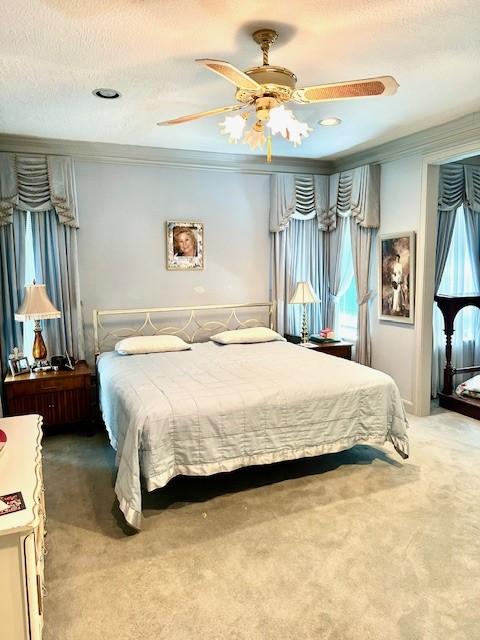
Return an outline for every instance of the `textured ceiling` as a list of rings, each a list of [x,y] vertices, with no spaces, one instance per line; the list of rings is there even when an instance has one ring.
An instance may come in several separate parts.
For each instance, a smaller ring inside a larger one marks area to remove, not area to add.
[[[221,116],[168,128],[156,127],[157,121],[234,103],[233,86],[195,63],[193,59],[206,57],[227,60],[243,69],[262,63],[259,50],[248,34],[256,28],[273,25],[281,34],[269,57],[272,64],[287,67],[296,73],[299,86],[389,74],[397,78],[400,87],[396,96],[292,107],[298,116],[316,129],[298,149],[275,136],[273,154],[296,157],[336,158],[455,118],[480,109],[480,0],[307,0],[296,2],[281,0],[0,0],[0,132],[15,134],[221,152],[248,153],[246,145],[232,146],[218,133]],[[93,97],[90,91],[99,87],[114,87],[122,93],[121,100],[107,101]],[[318,127],[317,120],[328,115],[339,115],[344,124],[333,128]]]

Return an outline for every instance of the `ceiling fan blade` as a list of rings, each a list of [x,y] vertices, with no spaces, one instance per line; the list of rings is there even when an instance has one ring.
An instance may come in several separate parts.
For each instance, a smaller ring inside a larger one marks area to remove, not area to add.
[[[234,111],[245,107],[245,104],[239,104],[237,105],[222,107],[190,115],[184,116],[178,118],[160,122],[157,123],[158,126],[168,126],[188,122],[199,119],[205,117],[212,116],[226,112]]]
[[[295,90],[292,95],[292,100],[298,103],[310,103],[339,100],[377,96],[387,96],[392,95],[396,92],[399,85],[395,79],[391,76],[381,76],[370,78],[343,82],[323,85],[311,86]]]
[[[195,61],[201,64],[210,70],[216,73],[236,86],[242,89],[251,90],[256,90],[261,88],[261,85],[251,78],[245,73],[229,63],[224,61],[208,59],[197,59]]]

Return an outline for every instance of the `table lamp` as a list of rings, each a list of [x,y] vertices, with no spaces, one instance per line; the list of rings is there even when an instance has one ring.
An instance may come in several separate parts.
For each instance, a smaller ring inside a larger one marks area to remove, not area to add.
[[[293,295],[289,302],[292,304],[302,304],[303,308],[302,327],[301,344],[305,344],[308,343],[309,338],[306,315],[306,304],[319,303],[320,301],[313,289],[309,281],[302,281],[301,282],[297,282],[295,290]]]
[[[32,353],[33,358],[37,361],[41,361],[46,360],[47,350],[41,331],[40,320],[59,318],[61,317],[61,312],[55,308],[48,296],[45,284],[35,284],[35,282],[31,285],[25,285],[25,295],[22,303],[15,313],[15,319],[18,321],[35,320],[35,326],[34,328],[35,336]]]

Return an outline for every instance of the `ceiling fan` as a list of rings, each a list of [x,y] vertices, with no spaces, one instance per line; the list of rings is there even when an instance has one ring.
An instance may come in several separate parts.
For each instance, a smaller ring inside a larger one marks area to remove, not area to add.
[[[255,122],[251,130],[245,134],[244,140],[253,150],[264,145],[267,140],[267,161],[271,156],[271,135],[279,133],[297,145],[312,131],[307,124],[298,121],[291,110],[285,109],[284,105],[289,102],[301,105],[329,101],[392,95],[396,92],[399,85],[392,76],[382,76],[330,84],[315,85],[296,89],[297,76],[291,71],[283,67],[270,65],[268,58],[270,48],[279,35],[274,29],[265,28],[255,31],[252,35],[254,41],[259,44],[263,54],[263,64],[242,71],[228,62],[210,59],[197,59],[196,61],[238,87],[234,95],[239,104],[217,108],[156,123],[160,126],[168,126],[193,121],[201,118],[244,109],[242,115],[227,117],[221,125],[230,142],[237,142],[242,136],[246,122],[251,114],[255,113]]]

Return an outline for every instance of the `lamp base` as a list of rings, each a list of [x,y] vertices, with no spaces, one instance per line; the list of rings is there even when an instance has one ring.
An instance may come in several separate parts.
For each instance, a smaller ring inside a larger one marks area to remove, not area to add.
[[[305,344],[309,342],[309,336],[306,317],[306,310],[305,305],[304,303],[303,308],[302,324],[301,343]]]
[[[42,336],[42,332],[39,320],[36,320],[34,329],[35,333],[35,337],[32,351],[32,355],[35,361],[42,361],[46,360],[47,354],[47,349],[44,341]]]

